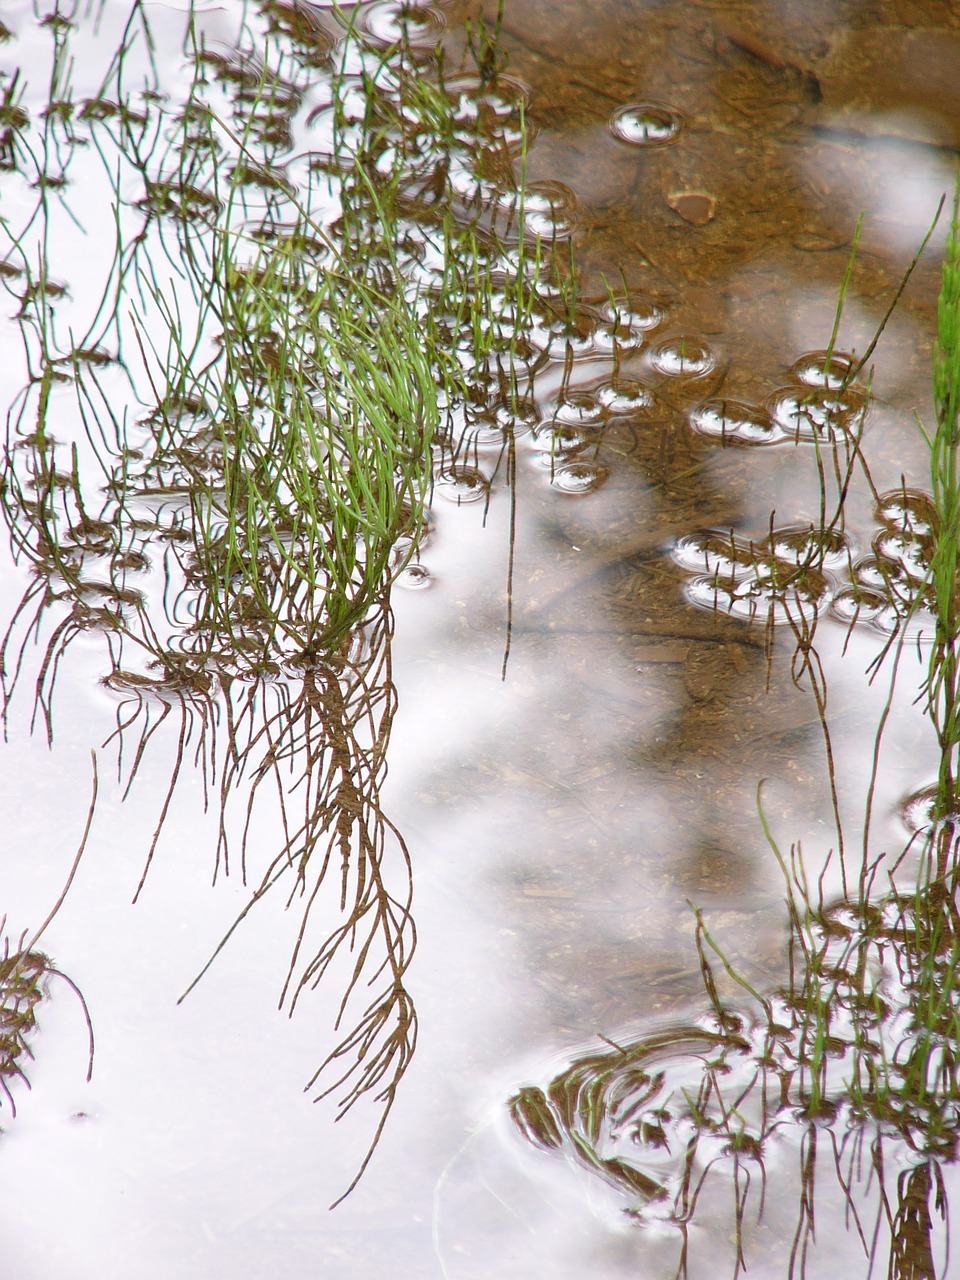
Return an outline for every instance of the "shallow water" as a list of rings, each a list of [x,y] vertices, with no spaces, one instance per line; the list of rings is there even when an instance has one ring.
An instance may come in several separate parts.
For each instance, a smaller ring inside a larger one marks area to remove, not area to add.
[[[856,882],[875,732],[889,691],[889,666],[872,682],[866,670],[885,642],[883,607],[849,625],[850,582],[869,583],[873,541],[892,533],[859,466],[846,499],[845,543],[785,591],[775,589],[820,513],[819,457],[831,475],[863,406],[867,370],[819,420],[797,402],[820,376],[803,357],[827,348],[859,211],[865,214],[836,349],[863,354],[954,176],[960,25],[949,4],[578,4],[507,0],[501,46],[528,96],[530,227],[571,234],[583,308],[572,332],[536,331],[535,421],[518,425],[507,464],[500,432],[480,426],[450,475],[438,477],[417,565],[393,589],[392,677],[398,699],[379,802],[410,850],[418,947],[404,978],[416,1004],[420,1037],[371,1163],[348,1199],[328,1213],[363,1161],[379,1112],[366,1097],[343,1118],[303,1088],[336,1040],[332,1027],[350,970],[343,956],[290,1017],[277,1006],[300,916],[267,896],[181,1005],[177,1001],[250,897],[236,864],[214,876],[219,818],[191,749],[173,789],[179,717],[159,725],[123,799],[142,720],[118,770],[114,733],[130,692],[101,683],[112,667],[97,632],[82,629],[66,646],[56,679],[52,743],[30,704],[39,661],[26,631],[26,673],[9,704],[4,779],[3,903],[11,938],[39,927],[65,884],[87,817],[96,750],[99,794],[76,879],[41,945],[84,994],[97,1045],[90,1083],[83,1007],[61,979],[51,977],[24,1082],[13,1081],[0,1150],[4,1251],[11,1272],[41,1278],[189,1276],[676,1276],[685,1237],[674,1225],[637,1216],[638,1195],[588,1165],[570,1138],[540,1150],[511,1121],[508,1103],[523,1088],[545,1090],[582,1060],[681,1026],[696,1030],[656,1049],[678,1091],[701,1087],[708,1015],[691,902],[744,980],[766,993],[788,982],[785,886],[756,811],[761,780],[765,818],[783,850],[800,841],[811,880],[836,896],[842,883],[821,723],[811,690],[793,683],[794,624],[816,617],[849,879]],[[928,462],[913,416],[932,421],[930,365],[945,228],[938,227],[875,350],[861,447],[876,494],[929,489]],[[915,699],[923,669],[907,648],[887,724],[869,836],[872,853],[906,844],[901,803],[936,778],[936,739]],[[756,1189],[743,1214],[743,1251],[751,1275],[786,1276],[809,1185],[799,1174],[811,1138],[795,1116],[766,1151],[765,1215],[758,1223]],[[65,200],[86,231],[55,208],[49,266],[79,308],[113,250],[91,227],[109,206],[109,185],[85,150]],[[735,1274],[733,1176],[719,1158],[687,1231],[686,1275]],[[870,1271],[828,1158],[821,1169],[806,1275]],[[1,15],[15,38],[0,46],[6,88],[18,66],[33,118],[55,96],[33,67],[47,66],[49,32],[22,3]],[[160,84],[172,95],[185,89],[181,14],[153,5]],[[77,49],[115,49],[129,8],[113,1],[75,16]],[[432,40],[442,20],[450,68],[459,65],[469,6],[413,6]],[[278,812],[267,803],[254,809],[247,843],[252,885],[277,848]],[[324,92],[314,86],[294,113],[295,151],[322,146]],[[604,278],[630,293],[615,372]],[[35,577],[9,553],[1,571],[8,615]],[[0,171],[10,225],[32,206],[30,184]],[[396,5],[363,6],[361,30],[390,38]],[[235,14],[211,8],[200,15],[212,45],[232,39]],[[96,94],[94,70],[78,55],[72,71],[75,98]],[[890,1128],[883,1133],[893,1177],[914,1165]],[[104,402],[120,403],[130,389],[114,365],[103,372]],[[69,387],[52,388],[66,438],[77,427]],[[869,1240],[877,1188],[865,1178],[857,1194]],[[715,961],[721,998],[757,1011]],[[388,837],[385,869],[403,894],[404,860]],[[142,892],[131,906],[163,806],[164,826]],[[237,843],[247,795],[240,784],[227,820]],[[19,356],[2,384],[11,404],[25,382]],[[155,601],[165,590],[156,564],[143,589]],[[12,299],[7,343],[19,342]]]

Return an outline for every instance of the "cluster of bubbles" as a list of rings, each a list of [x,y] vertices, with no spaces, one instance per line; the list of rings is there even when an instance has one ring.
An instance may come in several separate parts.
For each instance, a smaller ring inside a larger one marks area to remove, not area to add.
[[[938,1016],[956,1018],[956,985],[951,948],[944,947],[924,966],[913,952],[937,916],[936,907],[912,902],[859,911],[844,903],[795,916],[793,955],[815,955],[816,963],[770,994],[755,1013],[721,1008],[699,1022],[671,1028],[577,1057],[543,1087],[528,1084],[511,1099],[511,1114],[519,1134],[536,1146],[562,1155],[602,1178],[627,1198],[626,1212],[636,1221],[687,1224],[705,1180],[724,1176],[736,1193],[730,1215],[743,1213],[743,1168],[757,1171],[756,1197],[785,1159],[804,1159],[804,1134],[818,1128],[832,1132],[822,1176],[834,1170],[851,1205],[880,1167],[876,1161],[865,1161],[861,1173],[854,1154],[847,1186],[834,1158],[855,1136],[882,1124],[887,1158],[899,1175],[935,1156],[951,1159],[960,1130],[954,1063],[948,1054],[937,1059],[953,1089],[929,1091],[927,1072],[909,1069],[927,1060],[934,1038],[918,1012],[936,990]],[[860,1101],[851,1097],[851,1081],[868,1081]]]
[[[391,183],[410,219],[411,238],[443,205],[464,225],[476,229],[491,245],[489,289],[481,316],[433,316],[445,330],[446,345],[476,377],[476,394],[468,405],[451,406],[451,425],[434,475],[432,497],[461,506],[489,503],[505,450],[516,445],[559,494],[581,497],[598,491],[610,474],[597,456],[608,423],[649,412],[660,384],[695,386],[718,367],[717,353],[698,336],[668,332],[666,311],[658,300],[641,295],[609,296],[589,303],[574,299],[561,277],[544,270],[526,295],[516,285],[534,243],[543,261],[581,225],[576,196],[565,184],[552,181],[518,182],[517,159],[534,134],[525,116],[530,92],[522,81],[500,72],[492,76],[460,74],[442,79],[429,109],[404,97],[405,81],[381,74],[377,83],[400,109],[378,136],[388,142],[377,163],[378,172]],[[662,146],[677,140],[685,127],[682,115],[661,103],[638,103],[618,111],[610,124],[615,136],[634,146]],[[405,270],[423,307],[428,307],[444,262],[420,236],[423,252]],[[428,571],[418,561],[397,580],[419,588],[429,581]],[[514,386],[525,386],[528,394],[503,397],[505,367]],[[553,384],[562,365],[564,389],[558,396],[540,389]],[[411,7],[409,20],[422,24],[430,6]],[[477,332],[490,344],[485,359],[477,360]],[[442,102],[443,130],[431,127],[438,101]],[[347,125],[361,129],[359,106]]]
[[[849,562],[849,546],[843,534],[809,525],[779,528],[760,541],[747,540],[730,533],[709,532],[693,534],[678,539],[673,552],[677,562],[690,576],[686,587],[689,599],[696,605],[744,619],[773,624],[815,619],[828,605],[840,570]]]
[[[814,351],[804,355],[791,367],[786,384],[771,394],[763,405],[733,399],[715,398],[702,401],[689,414],[690,426],[701,435],[749,445],[813,442],[825,444],[844,439],[855,439],[862,428],[866,407],[865,391],[855,380],[856,367],[851,356],[841,352]]]
[[[844,621],[869,623],[880,630],[891,633],[900,628],[908,617],[912,631],[932,631],[932,587],[930,575],[937,516],[931,497],[921,492],[902,488],[880,495],[875,509],[879,528],[872,541],[871,552],[852,564],[849,584],[838,592],[833,601],[834,612]]]
[[[931,499],[923,493],[902,488],[878,496],[875,511],[878,528],[867,554],[859,554],[852,540],[835,528],[780,529],[759,541],[741,538],[730,532],[707,531],[680,538],[673,549],[676,561],[690,576],[686,589],[690,600],[702,607],[772,624],[828,614],[847,624],[866,623],[889,635],[906,625],[916,632],[930,627],[930,572],[936,516]],[[817,350],[803,354],[790,368],[787,383],[760,404],[717,397],[703,400],[687,415],[691,427],[703,436],[746,445],[806,444],[857,446],[867,413],[867,391],[857,380],[859,365],[851,355],[837,350]]]
[[[544,402],[541,415],[525,439],[526,450],[536,466],[549,475],[551,482],[561,493],[577,495],[593,492],[603,484],[609,472],[597,459],[601,441],[609,424],[614,421],[635,419],[655,404],[652,389],[642,381],[612,372],[585,384],[564,387],[560,394]]]
[[[496,466],[509,442],[515,443],[560,494],[583,495],[595,492],[607,479],[609,470],[596,460],[610,423],[641,420],[657,407],[657,390],[668,384],[679,388],[706,376],[717,367],[717,354],[702,340],[686,335],[660,336],[667,315],[661,304],[639,294],[578,305],[566,313],[548,290],[541,289],[533,303],[513,353],[528,375],[531,395],[495,398],[489,406],[466,406],[452,435],[455,465],[442,470],[434,490],[460,504],[482,496],[476,470],[484,471],[483,454]],[[484,494],[489,492],[493,473],[487,470]],[[470,455],[474,466],[464,470],[463,457]],[[545,390],[556,384],[560,375],[560,390]]]
[[[836,529],[821,530],[812,525],[776,529],[759,542],[739,537],[732,532],[707,531],[681,537],[674,546],[674,559],[690,576],[685,588],[691,601],[701,607],[742,618],[774,624],[827,615],[849,625],[862,622],[888,635],[908,627],[911,634],[932,634],[931,562],[936,516],[931,498],[920,492],[903,488],[879,495],[874,512],[879,526],[868,554],[858,556],[851,536]]]

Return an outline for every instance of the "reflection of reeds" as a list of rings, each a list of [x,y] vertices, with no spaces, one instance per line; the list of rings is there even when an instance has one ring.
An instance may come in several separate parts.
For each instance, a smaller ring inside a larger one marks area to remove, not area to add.
[[[578,1057],[543,1089],[528,1085],[511,1100],[512,1115],[522,1133],[541,1147],[560,1151],[625,1194],[638,1222],[671,1222],[678,1230],[678,1276],[686,1275],[689,1231],[709,1190],[729,1188],[729,1218],[734,1234],[732,1276],[749,1267],[748,1228],[763,1217],[772,1164],[782,1172],[791,1152],[796,1160],[797,1220],[783,1274],[803,1277],[812,1259],[818,1196],[846,1202],[849,1229],[859,1237],[866,1258],[876,1257],[883,1228],[889,1236],[891,1278],[935,1277],[936,1223],[947,1216],[942,1164],[954,1158],[960,1138],[960,996],[956,976],[960,939],[953,904],[937,893],[858,908],[845,902],[826,907],[811,900],[796,850],[789,867],[784,860],[790,910],[790,977],[786,985],[761,994],[739,978],[698,915],[698,946],[713,1013],[696,1025],[670,1028]],[[742,1010],[720,1001],[712,968],[711,951],[756,1001]]]
[[[24,1066],[25,1059],[32,1057],[28,1041],[37,1026],[36,1009],[46,997],[49,980],[57,977],[75,994],[80,1004],[89,1035],[87,1081],[92,1077],[94,1054],[94,1035],[88,1007],[81,992],[72,980],[56,966],[51,959],[37,948],[38,942],[62,906],[86,847],[95,810],[98,786],[96,763],[94,758],[92,795],[83,834],[63,890],[41,926],[30,936],[24,932],[13,947],[5,929],[7,916],[0,918],[0,1069],[0,1099],[5,1097],[15,1117],[16,1107],[9,1083],[17,1078],[28,1084]]]
[[[287,906],[300,914],[300,923],[280,1001],[292,1014],[302,994],[316,988],[343,955],[349,956],[336,1022],[341,1037],[306,1086],[311,1089],[325,1075],[319,1098],[336,1093],[341,1115],[368,1091],[383,1105],[372,1151],[416,1044],[417,1017],[404,983],[416,943],[410,860],[402,835],[383,812],[379,799],[396,700],[390,669],[391,614],[385,604],[338,652],[303,666],[298,682],[289,681],[270,703],[264,692],[233,684],[226,692],[228,755],[219,770],[221,850],[225,866],[229,861],[229,812],[235,799],[244,815],[239,856],[247,878],[249,825],[264,789],[274,792],[281,811],[284,842],[261,870],[250,900],[217,949],[221,950],[234,930],[264,896],[285,885]],[[338,918],[329,928],[331,909]]]
[[[512,447],[511,410],[540,352],[523,340],[552,251],[524,223],[525,116],[522,94],[500,80],[499,27],[471,26],[474,69],[448,82],[442,59],[397,46],[371,47],[350,12],[309,14],[270,1],[242,7],[236,49],[205,44],[202,12],[188,12],[183,41],[194,79],[178,103],[165,98],[147,11],[136,3],[95,98],[72,102],[69,20],[52,30],[55,103],[43,114],[35,149],[25,119],[9,147],[39,195],[27,226],[2,226],[11,263],[2,283],[18,298],[27,380],[10,410],[1,499],[15,553],[32,575],[2,639],[4,712],[32,671],[35,711],[52,737],[55,692],[75,637],[102,637],[107,664],[103,682],[117,703],[113,748],[128,792],[154,743],[173,733],[176,755],[145,860],[139,894],[183,774],[196,768],[219,816],[216,869],[250,878],[251,898],[227,937],[268,892],[284,893],[298,921],[280,1002],[290,1011],[324,979],[340,982],[336,1042],[307,1086],[336,1096],[341,1114],[365,1094],[378,1100],[377,1141],[416,1043],[417,1019],[405,982],[415,943],[408,850],[379,803],[396,700],[390,667],[390,584],[419,546],[434,462],[456,457],[458,425],[496,403],[506,451]],[[93,318],[65,342],[58,308],[67,294],[53,277],[59,207],[50,195],[54,175],[70,198],[70,166],[79,150],[103,158],[116,247]],[[329,149],[293,157],[294,136],[309,138],[316,119],[303,108],[311,93],[330,103]],[[253,845],[256,815],[273,805],[283,835],[266,851]],[[509,227],[493,194],[508,189]]]
[[[515,1124],[535,1144],[564,1154],[630,1196],[629,1212],[641,1221],[669,1221],[679,1231],[677,1276],[686,1276],[691,1232],[709,1187],[729,1191],[733,1277],[748,1267],[747,1226],[762,1217],[774,1162],[782,1171],[785,1151],[794,1155],[797,1216],[784,1274],[803,1277],[812,1266],[818,1197],[827,1194],[845,1206],[847,1230],[858,1239],[871,1269],[886,1246],[890,1280],[932,1280],[947,1273],[939,1257],[948,1213],[945,1166],[956,1162],[960,1144],[960,928],[956,825],[960,731],[960,550],[960,181],[942,274],[934,373],[935,431],[929,438],[933,499],[906,489],[876,497],[880,530],[871,559],[850,567],[854,594],[867,582],[887,612],[888,637],[874,668],[893,650],[895,671],[874,748],[860,874],[848,884],[827,707],[826,675],[815,645],[829,552],[844,549],[844,506],[855,464],[864,465],[861,421],[840,450],[840,432],[814,438],[821,497],[820,524],[807,530],[776,530],[760,545],[717,533],[681,540],[677,559],[702,574],[714,598],[749,621],[775,620],[790,625],[796,645],[791,664],[794,680],[811,688],[824,734],[842,877],[842,899],[824,903],[825,868],[811,881],[798,845],[783,854],[760,807],[761,825],[784,877],[789,921],[789,978],[781,986],[759,991],[740,974],[695,909],[698,953],[711,1014],[700,1023],[609,1043],[613,1050],[578,1056],[543,1089],[527,1085],[510,1102]],[[933,636],[923,693],[940,748],[940,773],[928,826],[912,842],[916,872],[908,884],[906,853],[888,863],[870,850],[869,831],[881,738],[905,641],[922,618],[932,620]],[[836,326],[825,358],[828,378],[835,358],[844,387],[861,370],[878,342],[857,362],[835,354]],[[739,1007],[720,998],[715,962],[751,1001]],[[837,504],[827,503],[828,446],[832,449]],[[878,888],[883,864],[891,882],[885,893]],[[860,599],[847,621],[857,623]]]

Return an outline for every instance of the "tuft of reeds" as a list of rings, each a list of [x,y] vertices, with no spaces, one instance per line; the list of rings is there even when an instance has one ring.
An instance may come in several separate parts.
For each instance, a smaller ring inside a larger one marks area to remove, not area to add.
[[[781,985],[758,989],[740,973],[695,907],[696,940],[709,1016],[698,1023],[620,1040],[578,1056],[543,1087],[528,1084],[511,1099],[512,1120],[527,1139],[544,1149],[560,1151],[625,1194],[630,1217],[677,1227],[681,1274],[686,1274],[688,1239],[708,1183],[722,1179],[730,1190],[731,1275],[748,1268],[747,1228],[763,1216],[769,1167],[795,1157],[798,1213],[784,1273],[807,1275],[816,1236],[816,1193],[828,1178],[871,1269],[887,1246],[890,1277],[937,1276],[938,1220],[948,1221],[946,1165],[955,1161],[960,1139],[960,929],[956,825],[960,731],[960,458],[960,178],[943,260],[933,375],[935,430],[926,436],[930,450],[931,497],[906,492],[887,496],[896,520],[877,497],[881,516],[900,536],[910,571],[886,581],[893,625],[874,667],[892,650],[896,655],[891,685],[900,677],[899,655],[922,609],[933,627],[922,694],[940,746],[939,773],[929,828],[890,862],[870,849],[869,824],[882,733],[890,702],[878,729],[859,877],[848,881],[827,710],[826,675],[814,644],[819,607],[827,594],[816,586],[830,548],[843,546],[844,505],[855,465],[864,467],[862,417],[850,437],[815,439],[821,499],[819,527],[771,531],[763,544],[710,533],[688,542],[721,593],[752,623],[761,611],[742,606],[751,593],[794,632],[793,675],[812,691],[824,733],[843,887],[839,901],[824,901],[824,880],[832,853],[816,879],[809,877],[800,844],[781,850],[757,796],[761,827],[783,876],[787,903],[788,977]],[[879,331],[860,360],[837,359],[837,377],[856,378],[877,345]],[[829,372],[853,262],[850,258],[825,362]],[[722,999],[719,965],[739,998]],[[919,258],[921,246],[884,319],[885,324]],[[826,501],[832,452],[836,502]],[[798,587],[809,582],[815,587],[804,600]]]
[[[191,557],[186,574],[196,594],[196,660],[226,652],[247,658],[251,671],[264,670],[284,657],[300,661],[335,651],[382,595],[400,566],[394,550],[402,535],[418,536],[431,470],[431,446],[441,418],[434,368],[413,315],[395,300],[340,272],[309,278],[289,249],[272,248],[239,265],[224,233],[213,287],[206,301],[220,331],[218,359],[197,374],[188,348],[175,347],[175,363],[165,370],[166,386],[188,390],[192,401],[211,407],[204,448],[197,452],[197,415],[166,410],[169,393],[161,397],[163,450],[189,473]]]
[[[104,684],[116,700],[115,755],[126,795],[155,740],[175,735],[175,759],[135,896],[143,885],[183,772],[195,767],[218,814],[214,874],[239,873],[252,887],[238,925],[267,893],[286,893],[296,929],[280,1001],[291,1013],[321,978],[346,974],[334,1043],[308,1087],[348,1108],[364,1096],[378,1101],[377,1140],[416,1044],[417,1014],[405,983],[415,944],[409,853],[379,802],[396,699],[390,666],[392,581],[420,546],[433,475],[463,465],[461,435],[475,414],[500,422],[510,466],[513,413],[542,354],[524,335],[543,311],[555,245],[528,231],[523,217],[527,131],[523,99],[504,87],[497,113],[485,101],[500,90],[499,24],[472,23],[467,65],[451,75],[441,56],[368,44],[351,11],[314,12],[267,2],[242,6],[233,46],[208,45],[200,9],[186,13],[183,52],[194,77],[177,102],[159,84],[149,10],[135,1],[96,92],[80,100],[71,84],[76,5],[64,4],[52,37],[51,107],[35,122],[23,118],[2,142],[37,200],[23,226],[4,222],[3,285],[17,300],[26,382],[8,411],[0,500],[16,553],[32,574],[2,640],[3,714],[32,675],[35,715],[53,737],[55,693],[73,640],[84,634],[103,641]],[[100,294],[87,315],[55,275],[58,231],[80,162],[88,192],[93,157],[103,162],[103,207],[115,244]],[[277,843],[256,861],[248,843],[255,807],[270,803],[279,814]],[[310,94],[330,104],[310,113]]]
[[[959,809],[957,754],[960,737],[960,591],[957,580],[960,561],[960,333],[960,184],[959,178],[943,262],[933,374],[935,429],[932,435],[924,433],[929,446],[932,495],[937,518],[930,566],[935,622],[934,642],[930,653],[927,686],[929,711],[937,733],[940,750],[937,802],[937,819],[951,819]],[[945,822],[942,839],[950,840],[953,824]],[[948,850],[942,849],[941,863]]]

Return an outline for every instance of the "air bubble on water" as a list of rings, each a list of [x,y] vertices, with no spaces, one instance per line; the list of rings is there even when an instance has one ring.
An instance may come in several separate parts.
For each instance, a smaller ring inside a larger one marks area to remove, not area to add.
[[[440,473],[434,480],[433,488],[436,494],[457,505],[464,505],[484,499],[489,494],[490,486],[488,478],[477,468],[469,466],[456,466]]]
[[[699,338],[684,335],[666,339],[654,346],[650,354],[651,365],[659,372],[667,376],[681,378],[694,378],[704,376],[716,367],[717,357],[711,348]]]
[[[399,45],[407,49],[432,52],[446,25],[444,14],[431,4],[414,4],[407,0],[399,3],[394,0],[375,0],[374,3],[360,6],[353,12],[357,32],[375,45],[385,47]]]
[[[553,408],[553,416],[559,422],[572,424],[593,423],[600,423],[606,415],[606,407],[594,390],[572,390],[566,392]]]
[[[876,619],[889,605],[888,599],[881,593],[860,587],[846,587],[835,593],[831,603],[832,612],[840,620],[848,624],[861,623],[874,624]]]
[[[919,581],[927,577],[930,567],[930,558],[920,543],[898,531],[888,530],[878,535],[874,540],[873,547],[878,558],[892,563],[907,578]]]
[[[807,385],[831,389],[837,389],[848,383],[855,367],[855,362],[852,356],[840,351],[829,352],[824,350],[806,353],[795,362],[790,371],[794,378]]]
[[[451,189],[469,206],[493,204],[502,202],[506,194],[502,184],[482,176],[471,158],[460,158],[453,156],[450,160],[447,181]]]
[[[593,332],[579,332],[564,327],[553,332],[543,349],[549,359],[560,361],[570,358],[582,358],[597,353]]]
[[[572,190],[564,184],[554,181],[542,181],[528,184],[523,192],[523,205],[525,212],[535,212],[547,214],[557,210],[573,208],[576,203],[576,198]]]
[[[863,397],[851,388],[841,392],[816,386],[806,390],[790,387],[781,389],[768,398],[767,406],[773,419],[781,428],[787,437],[797,441],[832,440],[853,434],[861,421],[864,405]]]
[[[524,210],[524,224],[526,232],[537,239],[544,240],[562,239],[571,235],[576,227],[576,218],[573,211],[562,211],[554,209],[547,213]]]
[[[526,434],[534,428],[540,416],[537,404],[534,398],[530,396],[516,395],[492,401],[488,407],[487,412],[492,413],[503,429],[512,431],[514,435]]]
[[[327,108],[331,113],[336,112],[336,117],[339,123],[362,124],[366,118],[369,108],[368,95],[364,88],[362,76],[344,76],[341,81],[339,91],[336,96],[336,103],[331,99]],[[311,122],[316,112],[311,112],[307,122]]]
[[[544,181],[531,183],[522,188],[501,191],[495,199],[505,224],[498,227],[501,234],[513,239],[520,238],[521,226],[526,232],[543,239],[561,238],[570,234],[577,223],[577,199],[572,190],[560,182]]]
[[[597,345],[606,351],[630,354],[642,347],[651,332],[663,322],[666,313],[662,307],[644,296],[617,297],[609,294],[585,300],[598,317],[596,336]]]
[[[530,100],[530,90],[521,80],[500,73],[493,81],[470,75],[455,76],[446,80],[443,87],[450,102],[453,120],[457,128],[457,135],[468,145],[511,149],[522,146],[525,132],[528,145],[533,135],[532,123],[523,114],[523,108]]]
[[[725,611],[727,595],[725,593],[721,604],[716,583],[713,577],[697,576],[687,581],[684,588],[684,592],[691,603],[702,609],[715,610],[722,607]]]
[[[555,468],[552,477],[552,485],[563,493],[570,495],[583,495],[599,489],[607,479],[608,473],[606,469],[596,464],[583,461],[571,461]]]
[[[609,299],[600,306],[601,314],[605,320],[614,325],[622,326],[633,332],[643,333],[656,328],[663,320],[666,313],[662,308],[651,300],[636,296],[629,299]]]
[[[906,797],[899,805],[899,813],[902,821],[909,831],[919,834],[930,834],[936,826],[936,812],[938,789],[936,785],[930,785],[919,790]]]
[[[448,174],[449,155],[441,148],[426,148],[418,152],[407,149],[388,148],[382,154],[376,166],[385,181],[391,181],[395,187],[398,205],[405,211],[421,214],[431,209],[442,199]]]
[[[518,78],[500,73],[492,81],[477,75],[464,74],[446,78],[443,87],[450,99],[455,101],[454,119],[460,122],[471,120],[486,112],[497,119],[505,119],[518,112],[520,107],[529,103],[530,91],[527,85]]]
[[[931,622],[930,616],[926,611],[911,614],[909,624],[905,626],[906,608],[898,606],[888,600],[872,619],[873,626],[885,634],[893,635],[899,632],[920,639]]]
[[[595,335],[598,317],[591,308],[579,307],[572,319],[565,318],[545,319],[533,323],[525,335],[533,347],[538,348],[550,359],[561,361],[570,358],[578,358],[596,354]]]
[[[809,525],[776,529],[768,542],[774,554],[779,560],[797,565],[820,565],[831,568],[837,568],[846,565],[849,559],[848,544],[842,532],[836,529],[819,529]]]
[[[937,525],[937,513],[931,498],[922,491],[900,488],[879,496],[876,508],[876,515],[879,522],[893,529],[901,530],[919,540],[930,539]]]
[[[410,563],[395,577],[395,583],[398,587],[408,590],[423,590],[429,588],[433,583],[433,578],[428,569],[420,563]]]
[[[747,402],[717,398],[704,401],[690,412],[689,421],[694,430],[703,435],[723,439],[733,439],[747,443],[762,444],[775,443],[783,440],[784,436],[765,409]]]
[[[738,548],[729,535],[717,532],[689,534],[678,538],[673,549],[673,558],[681,568],[693,573],[721,576],[730,580],[738,578],[748,571],[737,555]]]
[[[659,147],[675,142],[681,135],[684,125],[684,120],[681,114],[670,107],[656,102],[643,102],[622,107],[615,112],[610,121],[610,128],[616,138],[628,144],[644,147]]]
[[[354,166],[353,158],[363,144],[362,116],[358,119],[340,117],[333,106],[322,106],[311,112],[307,118],[306,125],[310,132],[310,167],[318,171],[349,172]]]
[[[562,183],[553,181],[543,181],[528,184],[524,191],[523,211],[526,227],[534,234],[543,238],[565,236],[571,233],[577,223],[577,199],[573,191]]]
[[[457,441],[456,454],[460,456],[466,455],[472,457],[481,453],[500,452],[504,444],[504,433],[499,424],[491,418],[475,419],[464,423],[455,437]]]
[[[558,459],[566,461],[595,441],[595,434],[572,425],[557,421],[549,421],[537,427],[531,438],[533,459],[540,465],[546,468],[552,468]]]
[[[617,376],[597,385],[596,397],[611,415],[626,415],[651,407],[654,402],[653,394],[649,387],[638,380]]]
[[[636,354],[642,347],[644,340],[643,334],[627,332],[621,329],[617,329],[606,322],[601,322],[593,332],[593,347],[596,354],[611,355],[615,353],[617,359]]]
[[[889,579],[889,575],[874,556],[869,556],[857,561],[853,566],[852,575],[854,581],[857,586],[883,593],[887,591]]]

